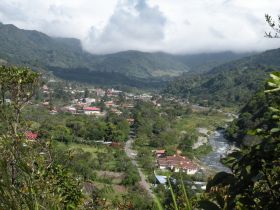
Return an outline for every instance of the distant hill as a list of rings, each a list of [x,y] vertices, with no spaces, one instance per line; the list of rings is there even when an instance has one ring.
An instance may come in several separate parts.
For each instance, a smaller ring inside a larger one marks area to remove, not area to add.
[[[280,49],[271,50],[255,55],[247,57],[218,66],[207,72],[194,75],[188,73],[183,77],[178,78],[168,84],[163,93],[179,96],[204,105],[216,105],[220,106],[235,105],[241,105],[246,103],[253,95],[257,91],[261,88],[269,73],[280,69]]]
[[[198,72],[207,70],[222,63],[242,57],[245,54],[236,54],[229,52],[208,54],[186,55],[173,55],[165,53],[148,53],[136,51],[128,51],[104,55],[93,55],[83,50],[81,46],[80,40],[69,38],[55,38],[34,30],[26,30],[20,29],[13,25],[0,23],[0,55],[1,63],[7,62],[12,64],[25,65],[38,68],[42,68],[52,71],[56,75],[68,79],[72,79],[94,83],[127,85],[148,86],[161,83],[189,71]],[[112,75],[116,77],[115,81]]]
[[[52,38],[42,33],[35,31],[25,30],[19,29],[13,25],[6,25],[0,24],[0,47],[1,45],[0,57],[6,60],[11,63],[18,64],[27,64],[33,66],[57,66],[67,68],[67,67],[78,66],[83,65],[83,62],[87,59],[89,59],[90,55],[82,51],[81,45],[79,40],[73,39],[68,39]]]
[[[236,53],[229,51],[224,51],[226,52],[210,53],[204,53],[185,55],[177,55],[176,58],[179,61],[190,67],[190,71],[198,73],[201,72],[206,72],[212,69],[213,68],[230,61],[237,60],[241,58],[246,57],[253,54],[254,53]]]

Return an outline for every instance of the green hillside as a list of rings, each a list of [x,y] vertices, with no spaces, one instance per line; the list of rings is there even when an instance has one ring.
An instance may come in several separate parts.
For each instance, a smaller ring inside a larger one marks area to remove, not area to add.
[[[189,66],[190,67],[190,71],[197,72],[206,72],[210,70],[215,67],[219,66],[225,63],[245,57],[250,55],[253,53],[236,53],[229,51],[224,51],[226,52],[210,53],[204,53],[185,55],[177,55],[176,58],[179,61]]]
[[[12,25],[8,25],[0,24],[0,44],[1,48],[0,57],[6,60],[10,63],[42,67],[47,69],[51,68],[55,72],[56,68],[61,69],[74,69],[103,72],[115,72],[126,76],[138,78],[162,77],[177,76],[189,70],[189,67],[173,58],[174,57],[163,53],[146,53],[134,51],[121,52],[119,53],[104,55],[93,55],[87,52],[83,51],[79,40],[66,38],[56,38],[50,37],[40,32],[20,29]],[[94,77],[95,73],[90,76]]]
[[[261,129],[267,132],[271,130],[272,128],[277,127],[276,122],[271,120],[273,115],[276,114],[269,107],[275,107],[279,106],[280,100],[280,95],[276,93],[277,94],[272,94],[268,95],[262,91],[253,96],[248,103],[240,110],[240,114],[238,119],[234,120],[226,130],[226,137],[231,140],[243,145],[250,146],[257,143],[261,136],[251,135],[250,136],[250,132],[257,129]]]
[[[177,76],[189,70],[189,67],[173,58],[173,56],[165,53],[147,53],[136,51],[124,51],[126,52],[121,52],[113,54],[103,55],[105,56],[99,56],[99,61],[93,68],[100,71],[105,72],[115,71],[126,75],[130,75],[141,78],[156,77]],[[114,69],[111,68],[114,67]]]
[[[6,25],[0,24],[0,47],[1,45],[0,57],[6,60],[11,63],[16,64],[24,64],[34,66],[39,66],[43,67],[47,66],[70,67],[84,65],[83,63],[89,58],[89,54],[82,51],[79,40],[73,39],[64,39],[52,38],[42,33],[35,31],[23,30],[19,29],[12,25]]]
[[[256,55],[244,58],[221,65],[205,73],[201,73],[197,75],[188,74],[173,81],[168,84],[164,91],[165,93],[190,99],[191,101],[206,105],[228,106],[229,105],[241,105],[246,103],[253,95],[257,91],[262,87],[270,72],[277,70],[280,66],[280,61],[279,57],[280,49],[272,50]]]
[[[179,76],[189,71],[199,72],[208,70],[213,67],[231,60],[244,56],[244,54],[236,54],[228,52],[222,53],[187,55],[173,55],[159,52],[155,53],[150,53],[135,51],[128,51],[104,55],[94,55],[87,52],[82,49],[79,39],[65,38],[54,38],[37,31],[23,30],[18,28],[13,25],[0,23],[0,45],[1,49],[0,53],[1,63],[5,60],[12,64],[25,65],[38,68],[43,68],[47,70],[53,71],[54,75],[67,79],[73,79],[85,82],[108,85],[117,84],[141,87],[158,87],[158,83],[169,80],[174,77]]]

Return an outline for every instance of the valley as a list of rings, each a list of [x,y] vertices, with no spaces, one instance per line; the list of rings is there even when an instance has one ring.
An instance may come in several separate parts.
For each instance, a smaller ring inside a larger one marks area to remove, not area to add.
[[[112,47],[112,52],[95,54],[96,50],[84,45],[93,38],[88,37],[83,39],[56,37],[34,30],[21,29],[12,24],[0,23],[0,209],[25,210],[31,209],[104,210],[193,210],[278,209],[280,205],[279,181],[280,177],[280,72],[280,49],[259,50],[228,48],[218,48],[221,43],[216,40],[217,46],[206,50],[179,50],[169,53],[154,49],[166,49],[163,47],[153,48],[154,42],[146,42],[153,47],[149,51],[131,50],[120,51]],[[127,13],[121,10],[122,17],[138,15],[140,19],[153,13],[161,15],[158,7],[149,7],[145,1],[135,1],[136,14]],[[141,35],[145,35],[147,28],[140,24],[141,31],[126,28],[130,34],[138,37],[134,44],[141,43]],[[279,31],[269,15],[265,15],[268,26],[277,32],[274,37],[270,31],[265,37],[278,38]],[[114,13],[108,21],[114,25],[117,37],[122,37],[118,24],[112,20],[118,13]],[[226,39],[215,28],[208,28],[218,41]],[[100,44],[113,44],[102,34],[95,34],[97,29],[92,26],[90,32],[105,39]],[[161,46],[169,41],[162,35]],[[151,22],[158,22],[157,18],[151,18]],[[118,4],[117,9],[122,7],[123,2]],[[163,17],[160,22],[166,24]],[[189,41],[185,46],[192,46]],[[109,24],[105,32],[112,26]],[[50,7],[50,11],[56,8]]]
[[[98,191],[98,196],[105,201],[104,205],[113,206],[117,203],[121,203],[124,197],[140,208],[150,208],[154,205],[154,200],[158,199],[163,202],[164,197],[156,192],[161,186],[157,184],[157,176],[167,177],[177,173],[180,169],[184,170],[188,178],[193,180],[187,185],[192,186],[194,182],[204,181],[203,189],[205,189],[205,182],[208,176],[214,173],[216,168],[208,164],[203,158],[209,158],[219,166],[219,158],[211,158],[211,154],[216,152],[219,148],[211,146],[212,136],[218,127],[223,127],[229,115],[220,110],[210,110],[209,108],[196,106],[179,99],[172,99],[156,93],[143,91],[139,92],[127,92],[112,88],[102,88],[89,85],[61,80],[52,76],[45,75],[32,103],[26,106],[23,112],[24,119],[29,124],[25,131],[28,145],[37,144],[36,142],[50,140],[57,163],[64,165],[80,180],[89,203],[91,193]],[[169,158],[174,156],[188,160],[184,169],[175,164],[162,169],[156,151],[163,150],[165,154],[161,154],[161,158]],[[140,204],[141,199],[149,199],[145,204]],[[186,172],[195,166],[195,172]],[[142,198],[136,195],[143,191]]]
[[[83,49],[80,40],[69,38],[58,38],[52,37],[37,31],[26,30],[20,29],[13,25],[0,23],[0,45],[2,50],[0,53],[0,59],[11,64],[15,64],[29,66],[36,70],[42,70],[53,72],[53,74],[63,79],[89,83],[98,85],[117,86],[125,86],[141,88],[163,88],[165,82],[170,80],[187,72],[205,72],[213,68],[229,61],[234,60],[250,55],[250,53],[238,53],[228,52],[205,54],[197,54],[175,55],[162,52],[157,52],[151,53],[132,50],[112,54],[100,55],[91,54]]]

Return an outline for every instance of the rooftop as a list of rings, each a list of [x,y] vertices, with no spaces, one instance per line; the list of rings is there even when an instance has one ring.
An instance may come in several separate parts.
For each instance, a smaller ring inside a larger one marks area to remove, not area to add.
[[[174,155],[172,156],[168,156],[160,158],[157,159],[157,161],[160,166],[171,167],[175,167],[185,169],[196,169],[198,168],[192,161],[187,158],[183,156],[178,155]]]
[[[96,107],[86,107],[85,106],[84,111],[100,111],[100,108]]]

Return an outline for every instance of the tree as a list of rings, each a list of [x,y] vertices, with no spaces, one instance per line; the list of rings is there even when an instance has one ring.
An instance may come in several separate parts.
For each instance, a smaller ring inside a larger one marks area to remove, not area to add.
[[[179,149],[183,150],[183,152],[190,152],[192,151],[192,147],[195,142],[196,141],[198,137],[196,135],[192,134],[186,134],[179,145]]]
[[[221,172],[217,174],[208,182],[205,197],[199,201],[199,206],[204,209],[231,209],[277,209],[280,205],[280,193],[279,189],[280,171],[280,137],[280,101],[278,100],[274,107],[269,108],[275,113],[270,120],[272,121],[276,121],[275,127],[267,131],[260,129],[253,131],[255,135],[259,136],[262,140],[261,142],[241,151],[235,151],[222,161],[229,166],[233,173]],[[271,79],[268,81],[266,93],[276,96],[280,91],[280,72],[271,74]]]
[[[20,124],[21,112],[24,107],[34,95],[39,76],[37,73],[31,71],[27,68],[15,67],[8,67],[2,66],[0,69],[0,90],[1,96],[0,112],[2,119],[6,124],[9,132],[8,135],[10,135],[12,143],[12,153],[18,156],[19,154],[18,148],[19,144],[18,137],[19,137],[18,130]],[[16,158],[12,156],[11,162],[11,166],[12,175],[11,173],[12,184],[15,184],[17,173],[15,165]],[[11,102],[7,105],[7,97],[8,95]]]
[[[39,74],[27,68],[19,67],[0,67],[0,93],[1,97],[0,106],[0,112],[1,124],[5,123],[6,129],[0,135],[0,194],[0,209],[37,209],[41,208],[48,209],[74,209],[81,204],[82,195],[79,182],[63,167],[54,163],[51,150],[51,141],[46,140],[41,142],[39,138],[34,142],[27,139],[25,132],[29,127],[25,123],[21,116],[23,108],[30,102],[39,83]],[[12,100],[8,103],[6,99]]]
[[[89,96],[89,92],[88,88],[85,88],[84,93],[84,98],[88,98]]]
[[[21,112],[22,110],[31,99],[34,95],[36,89],[39,83],[39,74],[34,72],[27,68],[19,67],[8,67],[2,66],[0,69],[0,82],[1,104],[1,115],[4,117],[11,127],[14,135],[17,136],[18,132],[18,127],[20,122]],[[7,95],[11,101],[9,105],[6,103]],[[7,108],[13,110],[10,112],[8,112],[9,116],[5,113]]]

